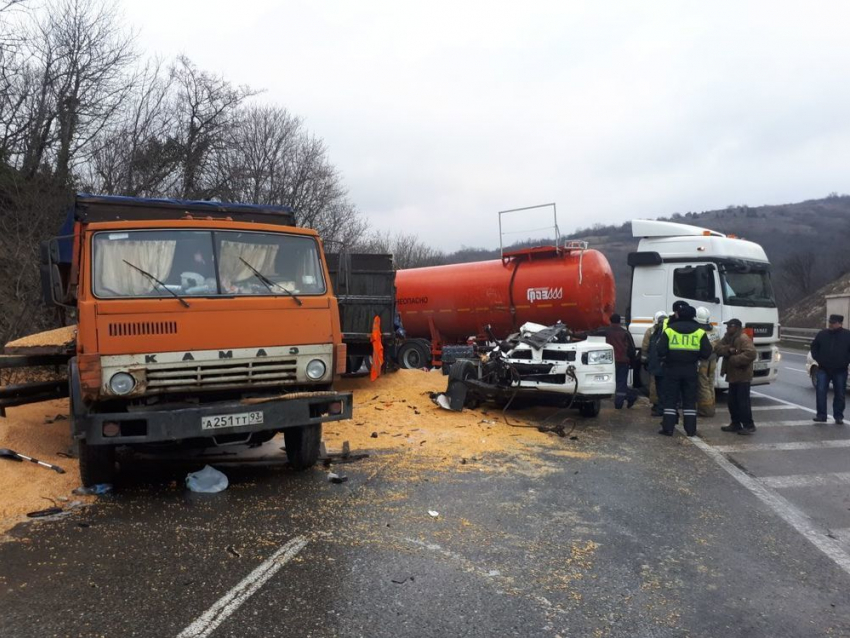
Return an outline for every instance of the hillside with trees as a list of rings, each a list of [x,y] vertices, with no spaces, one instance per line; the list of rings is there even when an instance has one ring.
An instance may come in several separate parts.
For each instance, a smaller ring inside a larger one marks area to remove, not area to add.
[[[465,247],[450,254],[429,246],[414,235],[371,230],[352,201],[322,139],[306,129],[302,119],[280,105],[263,103],[260,89],[245,86],[198,67],[185,55],[169,61],[145,56],[138,50],[131,27],[123,23],[111,0],[8,0],[0,3],[0,305],[0,341],[55,325],[56,317],[42,307],[38,265],[39,243],[57,233],[74,192],[231,201],[293,206],[299,223],[317,229],[326,242],[346,245],[356,250],[393,253],[399,269],[498,258],[498,249]],[[714,211],[676,213],[665,219],[698,225],[753,240],[763,245],[774,267],[773,279],[781,312],[850,270],[846,239],[850,234],[850,196],[834,194],[802,203],[751,207],[742,205]],[[618,310],[626,310],[630,279],[625,256],[638,245],[627,224],[594,226],[571,234],[567,238],[583,239],[606,255],[617,277]],[[541,244],[539,240],[522,242],[513,247]]]
[[[38,263],[39,242],[56,234],[75,191],[120,195],[251,202],[295,207],[299,223],[317,229],[326,240],[350,243],[363,235],[367,226],[351,200],[322,140],[307,130],[300,118],[279,105],[261,103],[259,91],[197,67],[187,56],[168,61],[144,57],[136,46],[132,29],[122,23],[113,3],[106,0],[54,0],[44,3],[10,0],[0,3],[0,304],[0,341],[55,324],[56,318],[42,308]]]
[[[757,206],[730,206],[721,210],[681,213],[657,219],[700,226],[753,241],[763,246],[773,267],[772,279],[781,315],[792,306],[826,284],[850,272],[850,251],[847,247],[847,239],[850,235],[850,196],[833,193],[824,198],[789,204]],[[630,270],[627,265],[627,254],[637,249],[638,240],[631,236],[631,223],[627,222],[619,225],[597,225],[568,234],[565,238],[586,240],[590,247],[604,252],[612,267],[617,285],[617,309],[624,312],[629,301]],[[464,248],[449,254],[431,253],[425,265],[457,263],[499,258],[499,249]],[[536,245],[541,243],[525,241],[513,246]]]

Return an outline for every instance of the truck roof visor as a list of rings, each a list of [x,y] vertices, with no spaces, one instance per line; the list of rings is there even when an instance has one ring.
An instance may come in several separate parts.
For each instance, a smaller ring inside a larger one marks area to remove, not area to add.
[[[661,265],[663,262],[661,255],[657,252],[653,251],[644,251],[640,252],[632,252],[628,254],[627,262],[630,267],[643,266],[654,266]]]
[[[296,225],[294,209],[288,207],[191,200],[141,198],[120,196],[106,196],[81,193],[76,196],[74,211],[74,219],[85,223],[115,221],[166,220],[185,219],[187,215],[203,217],[228,217],[239,221],[292,226]]]

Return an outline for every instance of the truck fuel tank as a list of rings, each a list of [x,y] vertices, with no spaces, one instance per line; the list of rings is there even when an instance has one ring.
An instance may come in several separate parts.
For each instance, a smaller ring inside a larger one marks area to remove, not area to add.
[[[605,255],[595,250],[548,246],[505,253],[502,259],[461,264],[402,270],[397,272],[397,306],[408,337],[431,338],[431,324],[447,343],[482,334],[486,325],[490,325],[494,334],[502,339],[527,321],[550,326],[560,320],[575,331],[591,330],[607,324],[615,302],[615,285],[612,271]]]

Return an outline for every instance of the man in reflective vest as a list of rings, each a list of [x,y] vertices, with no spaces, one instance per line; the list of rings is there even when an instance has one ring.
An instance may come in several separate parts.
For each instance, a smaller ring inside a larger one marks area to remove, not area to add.
[[[688,303],[682,300],[676,300],[672,306],[672,311],[670,315],[664,318],[661,329],[662,334],[667,330],[669,323],[679,321],[680,317],[680,311],[690,306]],[[663,370],[657,379],[662,382],[656,384],[656,390],[663,406],[664,401],[663,380]],[[678,424],[678,413],[677,415],[675,423]],[[659,416],[658,414],[653,414],[653,416]],[[663,413],[660,416],[663,416]]]
[[[696,405],[698,388],[698,360],[707,359],[712,355],[712,347],[705,331],[695,322],[696,310],[689,306],[678,311],[678,320],[671,320],[660,338],[658,348],[659,357],[664,363],[664,379],[662,393],[664,412],[660,434],[672,436],[678,417],[677,405],[681,399],[684,426],[687,436],[696,435],[697,419]]]

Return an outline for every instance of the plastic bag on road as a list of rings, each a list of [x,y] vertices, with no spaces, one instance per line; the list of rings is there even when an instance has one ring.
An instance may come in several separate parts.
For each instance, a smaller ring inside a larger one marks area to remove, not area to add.
[[[225,490],[229,484],[227,476],[221,472],[208,465],[200,471],[188,474],[186,478],[186,485],[192,492],[205,493],[216,493]]]

